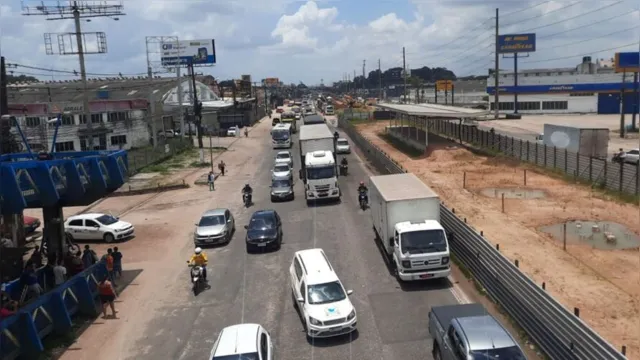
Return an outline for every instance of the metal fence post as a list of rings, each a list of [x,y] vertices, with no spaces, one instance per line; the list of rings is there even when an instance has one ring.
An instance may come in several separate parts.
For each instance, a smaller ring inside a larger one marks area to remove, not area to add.
[[[568,151],[565,147],[564,156],[564,172],[567,173],[568,171]]]
[[[624,177],[624,162],[621,162],[620,165],[619,183],[619,191],[621,192],[623,191]]]
[[[608,164],[605,160],[604,163],[604,184],[605,188],[607,186],[608,176]]]
[[[640,194],[640,166],[636,166],[636,176],[635,193],[636,195]]]
[[[556,169],[557,167],[557,148],[555,145],[553,148],[553,168]]]
[[[530,162],[530,143],[527,139],[526,144],[526,161],[529,162]]]
[[[592,183],[593,181],[593,157],[591,156],[589,156],[589,182]]]

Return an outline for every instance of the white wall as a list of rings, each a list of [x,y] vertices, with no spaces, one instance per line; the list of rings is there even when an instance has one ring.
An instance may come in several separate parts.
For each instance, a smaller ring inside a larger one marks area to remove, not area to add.
[[[581,113],[597,113],[597,107],[598,95],[594,94],[590,96],[569,96],[569,94],[535,94],[529,95],[521,94],[517,97],[519,102],[532,102],[555,101],[568,101],[568,110],[518,110],[519,113],[544,114]],[[513,102],[515,97],[511,95],[500,94],[500,102]],[[494,98],[492,95],[489,100],[493,102]],[[514,111],[508,110],[503,111],[509,113]]]
[[[622,83],[622,73],[580,74],[568,75],[568,72],[561,75],[554,73],[550,76],[541,69],[540,76],[536,76],[530,73],[518,74],[518,85],[546,85],[575,84],[610,83]],[[506,75],[506,77],[501,75],[499,79],[499,86],[514,86],[514,79],[512,75]],[[487,86],[492,87],[494,86],[494,80],[491,75],[487,80]],[[632,82],[633,78],[632,76],[627,76],[626,82]]]

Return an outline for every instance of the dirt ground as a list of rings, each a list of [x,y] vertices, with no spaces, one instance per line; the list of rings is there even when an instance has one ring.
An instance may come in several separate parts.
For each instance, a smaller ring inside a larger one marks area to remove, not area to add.
[[[389,122],[380,122],[358,125],[359,131],[410,171],[416,174],[439,194],[443,202],[467,219],[477,230],[482,230],[489,241],[500,246],[500,251],[509,258],[520,262],[520,268],[539,284],[545,281],[547,290],[570,311],[576,306],[584,320],[618,349],[626,344],[628,359],[640,359],[640,253],[637,249],[608,251],[599,250],[580,244],[568,244],[566,253],[562,248],[562,243],[536,230],[541,226],[572,220],[612,221],[625,225],[633,232],[640,235],[640,209],[636,206],[616,203],[590,191],[587,187],[572,184],[527,170],[527,188],[543,190],[547,196],[539,199],[506,199],[504,214],[501,210],[501,199],[482,196],[480,190],[486,188],[524,188],[523,182],[524,170],[518,164],[508,164],[476,155],[450,143],[430,143],[430,154],[414,160],[396,149],[378,136]],[[466,171],[467,185],[463,189],[463,175]]]

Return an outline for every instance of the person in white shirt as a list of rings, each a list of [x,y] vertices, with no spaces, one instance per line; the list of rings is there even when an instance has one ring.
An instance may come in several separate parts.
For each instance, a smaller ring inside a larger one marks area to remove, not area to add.
[[[63,266],[61,262],[59,262],[54,266],[53,270],[55,282],[55,285],[58,286],[64,283],[66,279],[67,269]]]

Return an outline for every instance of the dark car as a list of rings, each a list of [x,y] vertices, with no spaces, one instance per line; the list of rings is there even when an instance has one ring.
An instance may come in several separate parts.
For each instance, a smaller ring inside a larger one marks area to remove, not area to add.
[[[281,218],[275,210],[261,210],[253,213],[248,225],[244,225],[247,231],[246,238],[246,248],[248,253],[250,253],[254,250],[271,249],[279,250],[282,243],[282,225]]]

